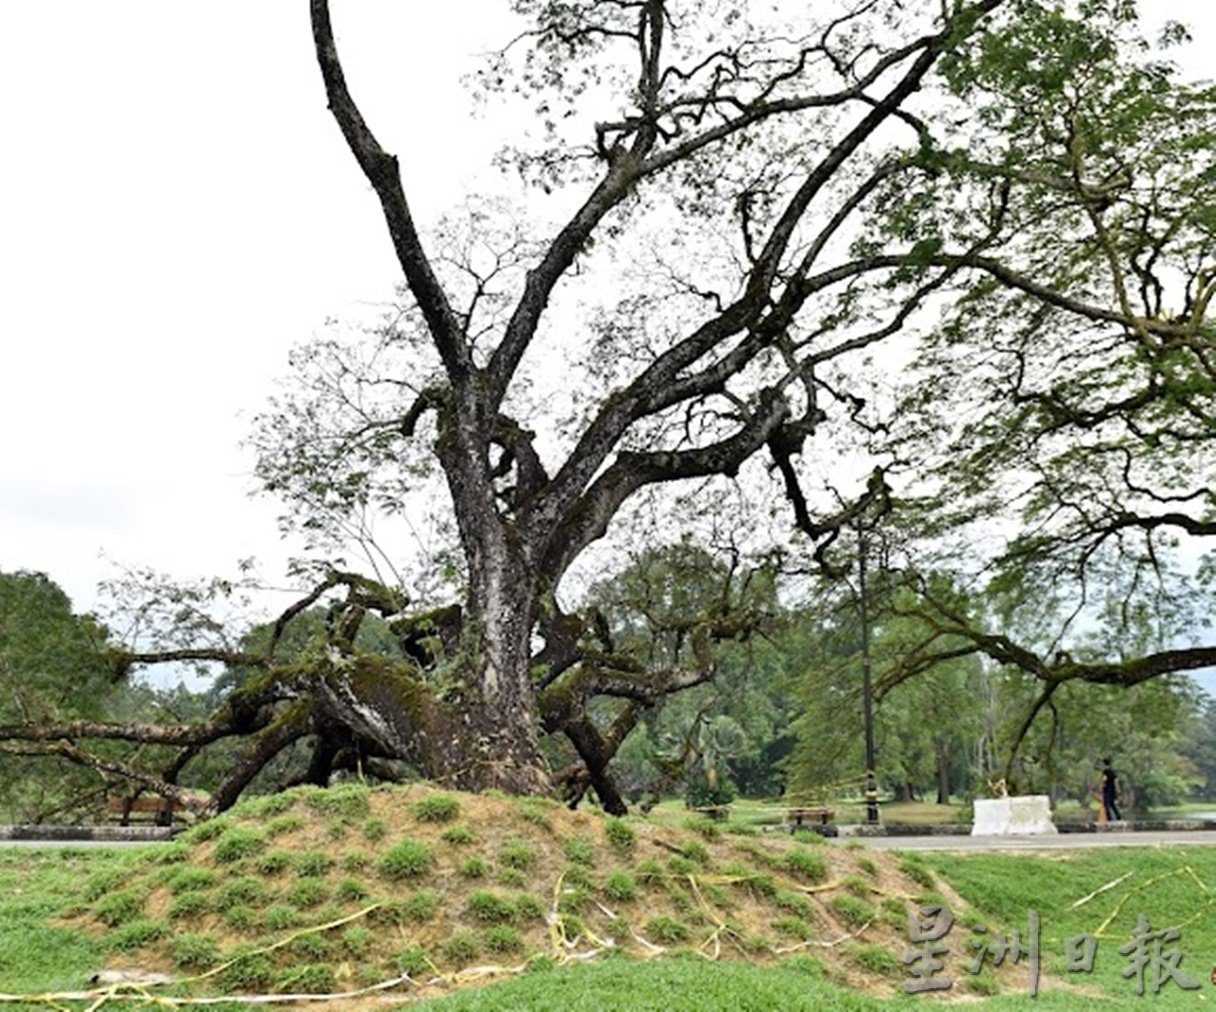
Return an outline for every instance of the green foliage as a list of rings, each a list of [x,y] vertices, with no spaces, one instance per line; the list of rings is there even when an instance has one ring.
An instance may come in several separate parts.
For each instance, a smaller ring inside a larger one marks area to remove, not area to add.
[[[470,895],[467,904],[467,910],[470,915],[479,920],[490,922],[503,922],[511,920],[515,915],[515,907],[511,901],[497,894],[484,891],[478,891]]]
[[[631,827],[620,818],[607,818],[604,823],[604,832],[610,846],[618,853],[624,855],[631,854],[636,844],[636,835]]]
[[[448,962],[458,967],[464,967],[470,964],[481,951],[481,943],[476,934],[468,929],[457,929],[448,937],[443,946],[443,953]]]
[[[324,877],[334,865],[334,860],[329,854],[319,850],[308,850],[293,856],[292,865],[298,877]]]
[[[424,843],[410,839],[405,839],[396,844],[383,856],[378,865],[379,874],[392,879],[401,879],[421,876],[429,872],[433,863],[433,857]]]
[[[441,839],[447,843],[456,846],[465,846],[474,844],[476,841],[476,837],[473,831],[463,826],[453,826],[443,832]]]
[[[266,835],[271,838],[288,833],[295,832],[304,827],[304,820],[296,814],[285,814],[273,819],[266,824],[265,831]]]
[[[591,844],[581,838],[572,836],[566,838],[563,845],[564,853],[569,861],[575,864],[590,866],[595,864],[595,852]]]
[[[275,968],[273,960],[267,953],[249,953],[239,957],[217,974],[219,984],[223,989],[231,993],[257,993],[270,987],[275,978]]]
[[[485,947],[492,952],[499,953],[518,952],[523,950],[523,940],[518,931],[507,925],[500,924],[486,930],[483,935]]]
[[[653,942],[670,945],[686,942],[691,936],[690,929],[683,923],[666,915],[660,915],[649,920],[644,927],[646,936]]]
[[[295,788],[296,792],[302,797],[307,806],[320,814],[328,816],[337,816],[348,821],[365,818],[370,810],[370,788],[364,784],[348,783],[324,789]]]
[[[378,842],[386,836],[388,832],[388,825],[385,820],[378,818],[366,819],[362,825],[362,831],[367,840],[374,842]]]
[[[449,822],[455,819],[459,814],[459,801],[451,795],[438,794],[429,796],[420,800],[414,804],[413,811],[416,818],[423,822]]]
[[[402,909],[405,916],[409,921],[420,922],[428,921],[433,917],[441,902],[441,895],[434,890],[419,889],[402,901]]]
[[[823,881],[827,877],[828,865],[826,859],[822,854],[811,851],[801,847],[794,847],[784,858],[784,867],[792,875],[806,882],[815,883]]]
[[[337,898],[344,902],[360,902],[369,898],[370,893],[364,882],[357,878],[347,877],[339,882],[336,892]]]
[[[343,948],[350,955],[355,958],[361,958],[367,955],[375,937],[371,930],[360,925],[354,925],[344,929],[340,937]]]
[[[198,917],[209,911],[212,907],[212,903],[206,894],[199,892],[187,892],[176,896],[170,904],[167,913],[170,920]]]
[[[623,902],[629,902],[637,898],[638,892],[637,882],[629,872],[617,870],[610,873],[604,884],[604,892],[612,899]]]
[[[281,931],[298,927],[302,922],[298,909],[290,904],[275,904],[265,911],[264,922],[267,929],[271,931]]]
[[[213,856],[216,861],[222,863],[232,863],[257,854],[264,850],[267,844],[265,836],[258,831],[242,827],[232,827],[221,835],[215,845]]]
[[[209,869],[190,866],[184,866],[173,870],[166,880],[166,884],[170,891],[175,894],[208,889],[216,882],[216,874]]]
[[[337,989],[337,983],[334,968],[327,964],[309,964],[283,970],[276,979],[275,990],[282,993],[307,993],[324,994],[331,993]]]
[[[537,853],[529,843],[522,839],[515,839],[510,841],[501,848],[498,856],[503,865],[523,871],[530,869],[537,859]]]
[[[240,876],[225,883],[218,892],[217,905],[221,909],[234,904],[242,904],[261,905],[266,899],[269,893],[265,885],[257,878],[250,876]]]
[[[142,918],[123,924],[107,934],[106,942],[114,951],[131,952],[145,947],[166,937],[169,932],[168,926],[162,921]]]
[[[395,957],[395,964],[400,973],[406,974],[415,977],[426,972],[432,966],[431,962],[424,949],[416,946],[408,946],[399,950]]]
[[[96,919],[109,927],[114,927],[143,918],[146,895],[142,890],[128,889],[104,895],[93,905],[93,913]]]
[[[172,957],[176,965],[184,969],[205,970],[219,961],[219,951],[217,942],[212,935],[201,933],[183,933],[174,938],[171,945]]]
[[[485,876],[488,867],[485,861],[481,858],[476,856],[472,856],[463,861],[459,867],[459,871],[461,875],[467,878],[481,878]]]
[[[893,976],[903,971],[902,967],[895,955],[882,946],[874,944],[852,944],[846,948],[846,952],[852,961],[861,969],[870,974],[886,976]]]
[[[832,897],[828,904],[832,912],[843,924],[854,930],[859,929],[875,919],[875,911],[869,905],[856,897],[848,894],[840,894]]]
[[[306,908],[318,906],[329,898],[329,889],[324,883],[315,878],[303,878],[293,883],[286,895],[286,899],[292,904],[300,908]]]

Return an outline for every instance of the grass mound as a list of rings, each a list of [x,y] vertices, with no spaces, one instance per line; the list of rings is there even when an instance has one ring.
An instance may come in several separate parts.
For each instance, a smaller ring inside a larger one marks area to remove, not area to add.
[[[825,978],[845,985],[862,981],[870,992],[895,993],[903,977],[895,956],[906,943],[906,909],[927,891],[891,857],[826,845],[814,837],[734,835],[695,817],[678,827],[571,811],[549,800],[460,794],[420,784],[388,790],[347,784],[327,790],[304,788],[250,801],[126,865],[120,877],[105,871],[86,882],[70,924],[86,928],[111,951],[110,970],[158,972],[188,979],[191,995],[354,991],[387,982],[416,993],[607,956],[644,958],[681,954],[770,965],[792,957],[811,960]],[[875,956],[875,946],[894,954],[886,961]]]

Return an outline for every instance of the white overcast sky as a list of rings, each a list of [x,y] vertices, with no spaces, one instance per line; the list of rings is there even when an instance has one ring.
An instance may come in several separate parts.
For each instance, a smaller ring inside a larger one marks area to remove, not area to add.
[[[113,574],[110,562],[152,566],[179,577],[230,572],[239,557],[258,556],[271,576],[288,551],[277,539],[274,503],[249,499],[251,458],[237,446],[285,370],[288,349],[321,329],[324,321],[390,298],[398,275],[379,211],[325,107],[303,0],[43,0],[5,5],[6,52],[0,68],[4,140],[0,184],[0,570],[44,570],[67,590],[79,611],[95,606],[97,580]],[[334,18],[351,88],[386,147],[402,155],[408,194],[423,221],[458,201],[492,153],[501,124],[475,118],[460,79],[478,55],[512,35],[506,0],[334,0]],[[1182,61],[1196,76],[1208,73],[1200,57],[1216,40],[1216,8],[1206,0],[1159,0],[1147,10],[1155,21],[1170,15],[1193,24],[1197,43]]]

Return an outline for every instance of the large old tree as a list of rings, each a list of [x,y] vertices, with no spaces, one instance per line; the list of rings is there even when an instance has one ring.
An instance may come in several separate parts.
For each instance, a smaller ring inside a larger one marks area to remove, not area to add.
[[[171,749],[162,769],[99,766],[168,795],[200,750],[225,738],[243,743],[211,806],[225,808],[287,746],[309,748],[308,779],[390,760],[457,787],[549,793],[556,780],[542,737],[563,738],[580,761],[557,772],[575,797],[590,786],[610,810],[623,808],[607,764],[645,709],[667,694],[712,678],[714,642],[747,634],[758,619],[728,586],[718,606],[683,620],[675,662],[656,670],[617,650],[603,617],[563,608],[562,578],[630,503],[662,487],[739,476],[786,506],[828,571],[836,532],[891,501],[880,458],[841,462],[835,477],[855,491],[822,508],[804,485],[807,461],[834,463],[835,438],[852,426],[868,437],[884,434],[861,377],[880,369],[871,352],[922,326],[959,298],[977,333],[1005,334],[1011,363],[1029,362],[1016,345],[1050,329],[1102,327],[1160,364],[1138,394],[1132,375],[1104,406],[1082,388],[1045,389],[1028,369],[1007,392],[1055,436],[1170,395],[1167,344],[1206,363],[1208,277],[1186,305],[1153,308],[1153,264],[1207,221],[1169,232],[1166,189],[1134,190],[1147,138],[1102,128],[1102,116],[1184,101],[1168,76],[1119,41],[1130,25],[1127,3],[1088,1],[1077,19],[1034,0],[839,0],[817,5],[667,0],[514,0],[529,28],[486,67],[482,89],[523,98],[533,128],[502,160],[528,185],[527,226],[500,201],[478,201],[466,219],[423,230],[402,184],[401,162],[446,157],[431,136],[386,151],[348,84],[327,1],[310,0],[316,56],[332,116],[380,207],[404,280],[401,312],[359,347],[322,343],[300,358],[301,390],[264,418],[257,437],[263,486],[289,503],[289,518],[328,547],[375,515],[408,511],[435,472],[454,523],[451,594],[419,612],[403,580],[375,579],[338,564],[317,564],[315,584],[254,649],[184,637],[171,648],[120,653],[118,666],[181,659],[218,660],[242,675],[207,723],[164,726],[83,723],[0,728],[86,765],[81,739],[126,737]],[[309,648],[285,653],[278,644],[316,604],[329,607],[325,630]],[[1210,110],[1197,100],[1167,134],[1175,148],[1205,132]],[[376,615],[392,649],[369,650],[356,639]],[[1128,531],[1170,521],[1145,515],[1111,520]],[[1039,48],[1032,54],[1001,52],[1029,30]],[[1122,65],[1140,90],[1128,94],[1106,78]]]

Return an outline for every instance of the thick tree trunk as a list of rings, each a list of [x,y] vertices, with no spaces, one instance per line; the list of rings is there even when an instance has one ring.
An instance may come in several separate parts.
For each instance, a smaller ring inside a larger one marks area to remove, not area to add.
[[[950,777],[951,753],[948,747],[939,746],[936,751],[937,779],[937,803],[941,805],[950,804]]]

